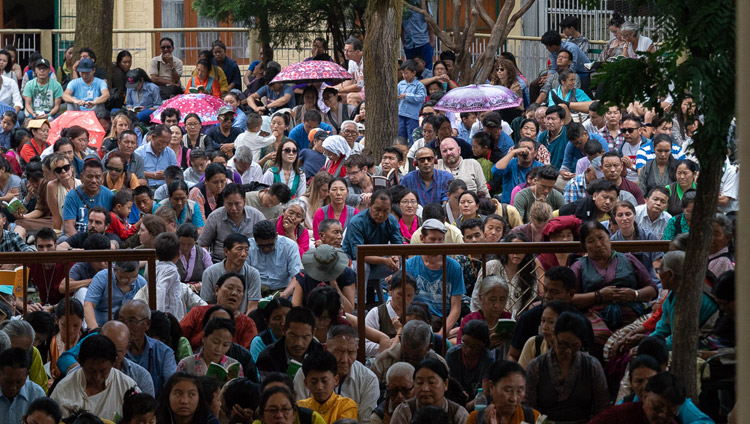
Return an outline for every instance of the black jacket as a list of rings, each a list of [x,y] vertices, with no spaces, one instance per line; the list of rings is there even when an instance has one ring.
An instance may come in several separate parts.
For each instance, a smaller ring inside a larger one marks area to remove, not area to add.
[[[285,344],[285,337],[282,337],[271,345],[266,347],[259,355],[256,365],[258,369],[261,373],[267,373],[278,372],[286,374],[288,366],[288,362]],[[312,340],[305,355],[315,351],[322,351],[323,349],[322,345],[317,340]]]

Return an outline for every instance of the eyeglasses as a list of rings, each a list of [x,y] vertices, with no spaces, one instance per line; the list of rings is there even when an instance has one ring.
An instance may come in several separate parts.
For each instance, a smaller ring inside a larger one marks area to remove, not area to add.
[[[149,318],[136,319],[134,318],[131,318],[127,319],[120,319],[118,320],[128,326],[133,326],[138,324],[144,321]]]
[[[54,168],[54,173],[59,174],[64,173],[62,172],[67,172],[71,169],[71,165],[70,164]]]
[[[342,131],[342,134],[357,134],[357,131],[355,130],[346,130]]]
[[[173,49],[173,46],[167,45],[162,45],[160,46],[161,50],[169,50]]]
[[[114,167],[112,166],[108,166],[106,169],[111,172],[120,173],[123,171],[123,168]]]
[[[562,342],[557,338],[556,339],[558,348],[559,346],[560,351],[565,351],[569,350],[572,352],[576,352],[580,351],[581,347],[582,347],[580,343],[572,343]]]
[[[297,153],[297,149],[287,148],[285,148],[281,151],[287,154],[295,154]]]
[[[639,130],[638,128],[623,128],[620,130],[624,133],[632,133]]]
[[[417,158],[417,161],[420,162],[430,162],[434,161],[434,157],[420,157],[422,158]]]
[[[418,204],[418,201],[416,200],[402,200],[401,199],[400,204],[409,205],[414,205]]]
[[[201,126],[201,123],[195,122],[191,122],[184,125],[191,127],[196,127]]]
[[[400,387],[388,388],[387,391],[389,395],[394,396],[400,393],[407,398],[413,389],[413,385],[412,387]]]
[[[260,249],[269,249],[274,247],[275,246],[275,242],[271,243],[263,244],[257,244],[257,247]]]
[[[272,414],[270,415],[274,416],[280,413],[286,416],[290,414],[293,410],[293,408],[291,407],[283,407],[281,408],[268,408],[264,410],[264,413]]]

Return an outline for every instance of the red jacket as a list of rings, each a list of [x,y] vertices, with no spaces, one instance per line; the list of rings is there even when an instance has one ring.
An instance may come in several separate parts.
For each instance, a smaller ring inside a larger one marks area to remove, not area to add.
[[[182,331],[182,335],[189,340],[194,350],[202,345],[203,329],[202,321],[206,313],[213,305],[206,305],[204,306],[197,306],[191,309],[183,318],[180,323]],[[235,333],[232,341],[248,349],[249,349],[253,338],[257,335],[257,329],[254,321],[245,314],[239,313],[234,317],[235,325]]]

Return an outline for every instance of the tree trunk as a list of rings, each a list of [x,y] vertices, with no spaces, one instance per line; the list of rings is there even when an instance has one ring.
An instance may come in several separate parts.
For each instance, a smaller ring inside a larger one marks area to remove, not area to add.
[[[269,12],[267,8],[264,8],[262,14],[255,20],[258,24],[259,28],[259,40],[261,44],[261,48],[263,53],[263,65],[273,59],[269,59],[272,57],[273,53],[271,45],[271,35],[269,21]]]
[[[366,145],[372,149],[374,158],[381,157],[386,146],[390,146],[398,134],[397,65],[403,0],[370,0],[367,5],[366,20],[367,33],[364,42],[364,73],[366,92],[367,110]]]
[[[96,63],[97,67],[105,70],[109,80],[111,81],[112,75],[112,44],[113,22],[114,0],[78,0],[76,4],[76,26],[75,39],[74,43],[77,49],[83,47],[89,47],[95,52],[97,59]]]
[[[680,378],[686,389],[688,395],[697,403],[696,358],[699,330],[699,313],[708,261],[708,253],[712,237],[713,225],[718,203],[719,189],[725,157],[713,152],[708,152],[699,158],[701,164],[700,179],[697,189],[697,195],[691,219],[688,248],[686,252],[685,263],[683,272],[684,278],[676,292],[673,331],[672,362],[671,371]],[[711,140],[696,140],[696,152],[701,144],[706,146],[713,144]]]

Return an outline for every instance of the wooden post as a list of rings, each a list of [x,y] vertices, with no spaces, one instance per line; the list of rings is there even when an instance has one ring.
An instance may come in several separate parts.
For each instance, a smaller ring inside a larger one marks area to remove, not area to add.
[[[107,286],[108,290],[108,321],[112,319],[112,290],[113,278],[112,261],[108,261],[108,282]]]
[[[23,315],[25,316],[27,312],[28,294],[28,270],[26,265],[24,262],[23,267],[23,272],[22,270],[23,278]]]
[[[359,338],[358,357],[359,361],[364,364],[366,359],[365,350],[365,310],[366,292],[365,267],[364,256],[358,254],[357,258],[357,299],[358,331]]]
[[[406,313],[407,309],[406,298],[406,280],[407,276],[406,265],[406,256],[401,256],[402,262],[402,280],[401,284],[402,296],[402,311],[400,319],[402,326],[406,323]]]
[[[148,278],[149,302],[149,307],[152,311],[157,309],[156,300],[156,260],[153,256],[148,259]]]
[[[447,256],[443,254],[442,259],[442,327],[444,331],[443,336],[442,351],[442,355],[445,356],[447,348],[449,328],[448,330],[447,325],[447,260]]]
[[[65,332],[64,336],[64,340],[65,344],[67,350],[71,348],[70,342],[70,338],[68,328],[70,324],[70,292],[69,288],[70,284],[69,268],[69,263],[65,264],[66,269],[65,276],[66,274],[65,287],[65,310],[66,324],[66,328],[59,330]]]

